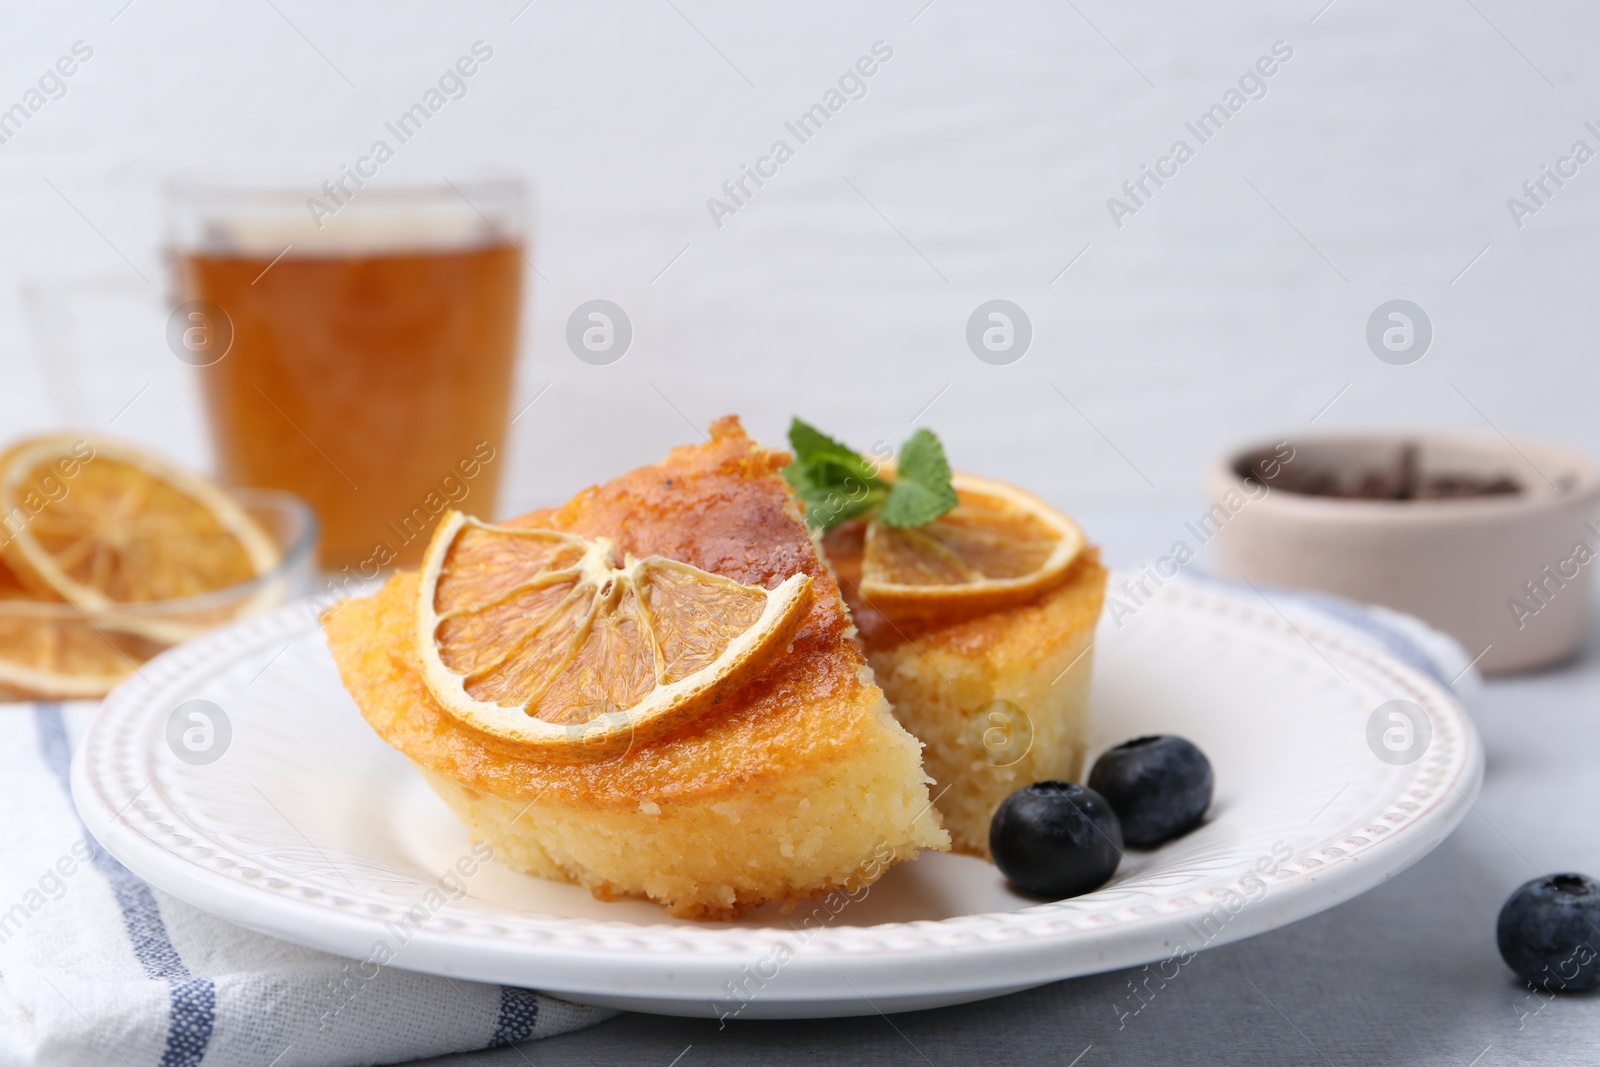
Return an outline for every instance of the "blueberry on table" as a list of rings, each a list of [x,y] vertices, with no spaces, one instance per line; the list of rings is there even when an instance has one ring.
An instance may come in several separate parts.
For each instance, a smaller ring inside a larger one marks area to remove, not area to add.
[[[1009,795],[997,809],[991,821],[989,845],[996,866],[1021,890],[1040,897],[1059,899],[1089,892],[1105,884],[1115,872],[1121,855],[1122,833],[1115,813],[1105,799],[1094,791],[1073,783],[1048,781],[1031,784]]]
[[[1211,766],[1203,753],[1188,740],[1172,735],[1138,737],[1108,750],[1096,761],[1088,781],[1089,787],[1102,795],[1115,811],[1121,823],[1127,846],[1149,849],[1188,832],[1199,824],[1211,802],[1214,782]]]
[[[1507,964],[1527,983],[1553,991],[1586,991],[1600,985],[1600,883],[1582,874],[1558,874],[1534,879],[1522,885],[1510,896],[1500,911],[1496,931],[1499,951]]]

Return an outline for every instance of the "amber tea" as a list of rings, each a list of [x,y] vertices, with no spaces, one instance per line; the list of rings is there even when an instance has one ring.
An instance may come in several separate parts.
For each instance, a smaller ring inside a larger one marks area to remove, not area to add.
[[[178,298],[201,331],[232,331],[226,353],[199,369],[221,478],[232,485],[287,489],[308,499],[322,519],[322,566],[370,576],[387,564],[416,562],[436,519],[450,506],[486,517],[494,512],[515,362],[524,258],[514,217],[497,224],[450,190],[457,203],[434,207],[381,201],[363,215],[314,223],[241,209],[233,218],[204,224],[193,247],[176,250]]]

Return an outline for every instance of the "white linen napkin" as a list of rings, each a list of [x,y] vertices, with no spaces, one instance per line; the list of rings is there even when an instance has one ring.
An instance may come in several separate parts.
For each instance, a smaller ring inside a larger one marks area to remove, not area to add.
[[[357,963],[243,929],[166,895],[136,877],[93,841],[79,820],[69,795],[68,772],[73,743],[96,705],[44,703],[0,705],[0,953],[0,1067],[116,1067],[230,1065],[333,1067],[393,1063],[560,1034],[599,1022],[615,1012],[572,1004],[534,991],[384,968],[371,981],[362,981]]]

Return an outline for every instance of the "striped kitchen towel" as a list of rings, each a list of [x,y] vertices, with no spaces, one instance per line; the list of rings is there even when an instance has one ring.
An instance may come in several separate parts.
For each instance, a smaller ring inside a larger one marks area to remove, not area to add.
[[[460,981],[388,968],[354,998],[337,998],[353,962],[252,932],[202,912],[145,884],[95,843],[82,826],[71,801],[67,777],[73,740],[93,712],[94,704],[0,704],[0,1065],[183,1067],[388,1064],[559,1034],[599,1022],[615,1013],[581,1006],[525,989]]]

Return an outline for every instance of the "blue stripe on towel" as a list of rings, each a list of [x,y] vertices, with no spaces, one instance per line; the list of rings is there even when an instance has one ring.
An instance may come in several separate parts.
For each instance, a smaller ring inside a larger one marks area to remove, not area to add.
[[[537,994],[527,989],[502,986],[500,1005],[495,1033],[487,1047],[491,1048],[518,1043],[531,1037],[536,1027],[539,1007]]]
[[[170,940],[151,888],[101,847],[78,821],[91,850],[92,864],[108,882],[119,907],[134,953],[149,979],[168,981],[172,1013],[160,1067],[197,1067],[205,1053],[215,1022],[215,987],[211,979],[192,976]],[[70,777],[71,748],[59,703],[38,703],[33,706],[42,755],[66,794],[73,817],[77,819],[76,808],[71,804]]]

